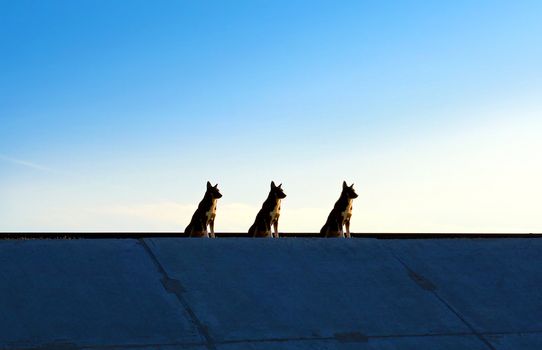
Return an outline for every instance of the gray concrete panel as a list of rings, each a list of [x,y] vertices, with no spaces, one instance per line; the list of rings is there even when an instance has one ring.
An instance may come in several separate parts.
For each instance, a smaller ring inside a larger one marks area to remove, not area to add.
[[[297,340],[244,343],[226,344],[218,346],[217,350],[235,350],[239,349],[248,350],[274,350],[278,349],[287,350],[415,350],[426,349],[431,350],[435,349],[442,350],[490,350],[480,340],[473,336],[466,336],[459,335],[455,336],[436,336],[414,337],[386,338],[371,338],[364,342],[339,342],[335,340]]]
[[[406,334],[441,334],[470,332],[468,327],[405,269],[378,240],[266,239],[223,239],[211,240],[158,238],[145,240],[169,278],[175,281],[198,318],[208,329],[211,337],[217,342],[234,340],[309,337],[340,337],[344,334],[355,333],[365,336],[394,336]]]
[[[201,343],[201,339],[196,328],[174,295],[166,291],[161,283],[161,274],[138,240],[33,240],[29,241],[0,241],[0,348],[9,349],[13,348],[72,349],[87,346],[112,346],[156,344]]]
[[[497,335],[487,337],[491,344],[494,346],[495,350],[538,350],[542,349],[542,333],[534,333],[530,334],[519,334]]]
[[[385,245],[411,269],[434,285],[435,291],[477,331],[486,333],[513,332],[542,332],[542,239],[452,239],[450,240],[398,240],[386,241]]]

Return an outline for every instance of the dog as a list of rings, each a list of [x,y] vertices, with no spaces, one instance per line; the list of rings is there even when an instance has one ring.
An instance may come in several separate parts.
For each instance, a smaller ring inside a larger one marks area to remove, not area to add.
[[[214,227],[214,221],[216,216],[217,200],[222,197],[222,195],[217,188],[218,184],[213,187],[208,180],[206,192],[193,215],[189,224],[185,229],[185,235],[192,237],[208,237],[215,238]],[[208,225],[210,229],[210,235],[207,230],[207,229]]]
[[[343,183],[343,188],[340,196],[329,215],[326,222],[319,233],[323,237],[343,237],[350,238],[350,220],[352,215],[353,199],[358,197],[353,188],[354,184],[348,186],[344,180]],[[343,230],[343,225],[346,229],[346,234]]]
[[[286,196],[281,187],[283,185],[276,186],[272,180],[271,185],[271,189],[267,198],[264,202],[261,209],[257,214],[254,224],[250,227],[248,232],[251,237],[272,237],[279,238],[278,227],[278,220],[280,216],[281,202]],[[274,226],[274,234],[271,233],[271,226]]]

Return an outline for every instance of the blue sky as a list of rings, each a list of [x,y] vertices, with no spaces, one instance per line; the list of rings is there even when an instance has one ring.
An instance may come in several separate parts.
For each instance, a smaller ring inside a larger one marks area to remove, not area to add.
[[[542,3],[534,1],[145,1],[0,1],[0,231],[182,230],[201,197],[207,180],[218,183],[223,193],[216,224],[217,231],[247,230],[266,195],[270,180],[282,182],[288,197],[284,202],[280,228],[285,231],[318,231],[339,194],[342,181],[354,182],[360,196],[354,205],[353,232],[542,232],[538,200],[542,194],[541,177],[542,87]]]

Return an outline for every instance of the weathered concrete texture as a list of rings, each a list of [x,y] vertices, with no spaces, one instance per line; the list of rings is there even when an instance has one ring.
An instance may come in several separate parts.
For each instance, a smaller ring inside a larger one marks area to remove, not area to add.
[[[199,334],[185,311],[180,307],[174,295],[165,292],[155,265],[138,241],[128,240],[50,240],[46,241],[0,241],[0,348],[56,348],[69,350],[84,346],[139,344],[201,343]]]
[[[414,283],[403,266],[376,240],[334,240],[304,239],[261,240],[243,239],[215,240],[202,244],[198,240],[152,239],[148,243],[169,277],[180,281],[187,291],[184,295],[197,315],[203,319],[216,341],[252,339],[311,337],[333,337],[340,333],[359,332],[366,336],[401,334],[450,333],[469,332],[468,328],[433,295]]]
[[[437,293],[445,300],[469,323],[479,332],[486,333],[513,332],[542,332],[542,239],[511,239],[501,240],[477,239],[475,240],[439,240],[389,241],[385,243],[408,267],[420,273],[437,286]]]
[[[133,344],[114,346],[108,346],[96,347],[92,346],[88,347],[77,347],[72,350],[134,350],[206,350],[209,348],[207,346],[200,344],[180,343],[175,344],[151,344],[149,345]],[[47,350],[71,350],[67,349],[47,348]]]
[[[537,334],[523,334],[501,335],[496,335],[488,336],[489,341],[493,345],[496,350],[523,349],[542,349],[542,332]]]
[[[441,350],[458,350],[462,349],[475,350],[486,350],[488,349],[480,340],[473,336],[438,336],[432,337],[428,336],[426,337],[386,338],[372,338],[365,342],[339,342],[335,340],[292,341],[286,342],[274,341],[276,342],[268,342],[240,343],[220,345],[217,350],[274,350],[278,349],[299,350],[416,350],[425,349],[432,350],[436,349]]]
[[[334,240],[293,238],[289,239],[192,239],[158,238],[142,240],[0,241],[0,349],[58,349],[63,350],[102,349],[222,350],[245,349],[332,349],[481,349],[542,349],[542,239],[377,240],[373,239]]]

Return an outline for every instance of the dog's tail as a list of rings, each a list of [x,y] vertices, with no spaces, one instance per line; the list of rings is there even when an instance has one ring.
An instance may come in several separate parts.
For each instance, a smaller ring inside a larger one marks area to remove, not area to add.
[[[328,229],[328,224],[326,223],[321,229],[318,237],[322,237],[322,238],[326,237],[326,236]]]
[[[255,233],[256,229],[256,225],[255,223],[249,228],[248,233],[248,235],[251,237],[253,237]]]
[[[185,229],[183,235],[182,233],[181,237],[189,237],[192,231],[192,228],[193,226],[191,222]]]

